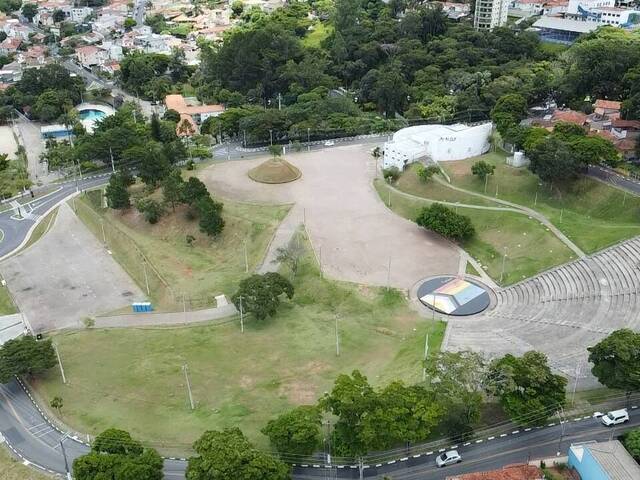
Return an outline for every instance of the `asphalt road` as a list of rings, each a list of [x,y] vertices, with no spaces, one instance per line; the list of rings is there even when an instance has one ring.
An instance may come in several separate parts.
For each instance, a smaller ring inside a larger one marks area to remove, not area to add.
[[[640,196],[640,181],[629,178],[622,175],[606,167],[600,166],[589,166],[588,171],[588,175],[619,188],[629,191]]]
[[[0,213],[0,260],[11,253],[23,243],[28,233],[40,217],[46,214],[48,210],[78,190],[88,189],[105,183],[108,179],[110,173],[82,178],[84,179],[77,181],[73,180],[47,186],[53,189],[50,193],[40,196],[29,202],[19,206],[15,202],[13,207],[6,211]]]

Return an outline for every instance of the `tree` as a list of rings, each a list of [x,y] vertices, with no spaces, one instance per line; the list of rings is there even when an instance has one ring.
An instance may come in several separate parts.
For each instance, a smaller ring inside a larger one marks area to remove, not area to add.
[[[238,17],[243,13],[244,9],[244,5],[242,1],[240,0],[234,0],[231,6],[232,13],[234,17]]]
[[[210,195],[206,186],[203,182],[196,177],[190,177],[185,184],[183,188],[183,201],[189,205],[193,205],[199,200],[204,197],[208,197]]]
[[[27,375],[31,376],[41,374],[56,365],[56,356],[51,341],[52,340],[38,341],[32,335],[27,335],[16,339],[10,340],[0,347],[0,383],[8,383],[14,376]]]
[[[148,197],[146,198],[142,198],[136,201],[136,207],[138,211],[142,213],[146,221],[152,224],[156,224],[164,213],[164,210],[161,204],[153,198]]]
[[[294,236],[286,247],[279,247],[276,252],[276,256],[272,263],[288,266],[291,271],[292,276],[295,278],[297,274],[300,262],[305,252],[305,248],[300,242],[299,236]]]
[[[289,299],[293,298],[294,291],[294,287],[288,280],[278,273],[274,272],[269,272],[263,275],[255,274],[241,281],[238,290],[232,297],[232,301],[238,310],[240,310],[241,301],[243,312],[253,314],[257,320],[261,321],[265,319],[269,316],[274,317],[280,304],[280,297],[284,294]]]
[[[451,437],[468,434],[472,429],[473,424],[479,420],[484,398],[483,391],[487,371],[487,367],[482,356],[475,352],[464,351],[460,352],[440,352],[430,355],[425,362],[425,369],[427,389],[434,392],[439,400],[445,403],[444,427]]]
[[[193,444],[197,455],[189,458],[186,476],[186,480],[290,480],[290,474],[289,467],[272,456],[257,450],[246,438],[238,428],[234,428],[221,431],[207,431]]]
[[[33,22],[33,19],[38,12],[38,5],[33,3],[24,3],[21,10],[23,15],[30,21],[28,22]]]
[[[183,201],[184,197],[185,183],[179,170],[172,170],[170,174],[162,181],[163,197],[165,202],[170,203],[174,212],[175,210],[175,204]]]
[[[526,117],[527,111],[527,104],[526,100],[522,95],[515,93],[510,93],[499,98],[491,112],[491,117],[501,135],[505,136],[509,128],[519,123],[522,119]]]
[[[421,163],[418,163],[416,169],[416,174],[421,182],[425,183],[430,180],[433,176],[439,172],[438,167],[434,165],[426,166]]]
[[[478,176],[483,182],[487,176],[494,174],[495,169],[495,165],[490,164],[483,160],[481,160],[476,162],[472,165],[471,170],[472,174]]]
[[[465,241],[470,239],[475,234],[475,230],[469,218],[463,215],[458,214],[451,209],[439,203],[435,203],[430,206],[423,208],[416,220],[417,224],[423,227],[431,230],[450,239],[458,241]]]
[[[169,121],[173,122],[177,124],[180,120],[180,114],[175,110],[171,109],[167,109],[163,115],[163,119]]]
[[[611,141],[600,137],[592,136],[581,136],[570,141],[569,144],[581,164],[586,165],[599,164],[604,163],[610,166],[614,167],[620,162],[620,155]]]
[[[628,329],[620,329],[613,332],[594,346],[588,348],[589,354],[589,362],[593,363],[592,372],[599,382],[607,387],[624,390],[628,397],[632,391],[640,390],[640,334]]]
[[[625,447],[630,454],[638,461],[640,460],[640,427],[635,429],[623,435],[623,442]]]
[[[210,236],[214,237],[220,234],[224,228],[225,222],[221,215],[223,204],[215,201],[209,196],[209,195],[199,198],[196,204],[196,207],[200,217],[199,224],[200,230]]]
[[[138,175],[143,182],[149,186],[154,187],[158,185],[170,172],[170,165],[160,145],[155,142],[150,142],[146,145],[137,145],[129,148],[123,152],[123,159],[125,162],[138,165]]]
[[[63,407],[63,400],[60,396],[55,396],[50,402],[50,407],[53,408],[58,411],[58,414],[60,414],[61,410]]]
[[[397,181],[400,176],[401,173],[397,166],[393,166],[388,168],[383,169],[383,176],[386,181],[390,183]]]
[[[521,357],[516,357],[510,354],[493,361],[489,368],[489,375],[488,390],[499,398],[502,406],[513,422],[523,426],[542,425],[565,404],[565,389],[567,382],[566,378],[560,375],[553,374],[547,362],[547,357],[542,353],[530,350]]]
[[[124,430],[109,429],[97,436],[92,445],[90,453],[77,458],[73,464],[73,475],[76,480],[103,480],[107,479],[128,480],[161,480],[163,476],[163,459],[154,449],[144,449],[139,442],[131,438],[130,434]]]
[[[105,195],[109,208],[122,210],[131,207],[130,198],[130,194],[129,194],[127,181],[124,174],[120,172],[117,172],[110,177],[107,187],[105,189]]]
[[[554,183],[566,183],[573,180],[577,177],[582,166],[579,160],[566,143],[559,139],[553,136],[540,139],[527,154],[531,161],[529,168],[534,173],[543,181]]]
[[[126,17],[128,18],[125,18],[123,25],[126,31],[130,30],[137,25],[137,23],[135,19],[130,17]]]
[[[304,405],[295,408],[281,415],[274,420],[270,420],[267,424],[261,431],[268,437],[272,445],[278,452],[285,453],[292,453],[302,455],[311,455],[320,444],[321,432],[321,411],[315,406],[311,406]]]

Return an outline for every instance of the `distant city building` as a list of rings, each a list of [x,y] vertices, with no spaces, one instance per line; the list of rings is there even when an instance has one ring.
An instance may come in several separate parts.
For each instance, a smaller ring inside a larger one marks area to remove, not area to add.
[[[474,19],[474,28],[477,30],[491,30],[496,27],[502,26],[506,24],[510,0],[477,0],[476,3]]]

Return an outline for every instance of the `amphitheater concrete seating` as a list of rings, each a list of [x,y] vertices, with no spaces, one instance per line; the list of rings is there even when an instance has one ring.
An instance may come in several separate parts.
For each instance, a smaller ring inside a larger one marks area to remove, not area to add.
[[[577,376],[580,385],[586,387],[596,383],[590,372],[587,348],[618,328],[640,328],[640,237],[622,243],[593,255],[556,268],[496,292],[496,304],[492,309],[474,317],[450,318],[443,348],[456,351],[469,349],[483,352],[489,359],[509,353],[520,354],[532,349],[544,352],[555,369],[573,379]]]

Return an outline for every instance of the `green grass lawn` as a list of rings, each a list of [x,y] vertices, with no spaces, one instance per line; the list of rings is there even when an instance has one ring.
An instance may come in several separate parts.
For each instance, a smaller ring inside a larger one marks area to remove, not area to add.
[[[501,212],[458,207],[458,213],[466,215],[470,218],[476,230],[476,237],[462,245],[465,250],[482,264],[488,274],[497,282],[505,285],[514,283],[556,265],[564,263],[572,259],[572,252],[541,224],[525,215],[512,212]],[[431,204],[428,200],[411,199],[391,191],[391,209],[398,214],[413,221],[417,216],[422,207]],[[389,188],[382,180],[377,180],[375,186],[381,198],[388,204]],[[505,262],[505,274],[501,283],[500,278],[505,247],[507,255]]]
[[[51,477],[26,466],[20,461],[11,456],[8,451],[4,446],[0,446],[0,480],[44,480],[51,479]]]
[[[313,48],[311,47],[319,48],[322,41],[331,34],[333,30],[333,26],[332,26],[320,21],[315,22],[313,25],[313,30],[307,35],[303,39],[303,44],[307,47]]]
[[[44,218],[40,222],[33,231],[31,236],[25,245],[24,250],[34,244],[47,233],[54,223],[58,212],[58,207],[52,211]]]
[[[0,315],[7,315],[17,313],[18,311],[8,291],[7,287],[0,286]]]
[[[545,184],[541,185],[537,177],[525,168],[513,168],[505,164],[505,155],[499,152],[494,152],[479,157],[457,162],[448,162],[442,165],[451,177],[453,185],[480,193],[485,193],[485,183],[470,173],[471,165],[480,159],[496,165],[495,175],[488,177],[486,193],[493,196],[535,209],[546,216],[576,244],[587,253],[594,252],[620,241],[640,234],[640,198],[624,192],[588,177],[581,177],[569,187],[560,191]]]
[[[250,273],[262,261],[272,237],[280,222],[287,215],[290,205],[272,206],[246,204],[224,200],[223,217],[225,221],[224,231],[218,238],[212,239],[199,231],[198,221],[187,219],[187,206],[177,206],[174,214],[170,208],[156,225],[149,224],[133,208],[124,213],[100,208],[101,191],[92,191],[76,200],[78,215],[99,240],[103,241],[102,228],[104,224],[107,244],[114,257],[144,291],[146,287],[142,262],[138,249],[148,258],[153,267],[147,268],[147,277],[150,282],[152,300],[162,307],[170,308],[182,307],[181,298],[183,291],[189,299],[213,299],[214,295],[233,293],[240,280],[246,277],[244,247],[246,242],[248,264]],[[195,239],[191,246],[186,242],[187,235],[192,235]],[[169,285],[170,289],[165,288],[160,277]],[[193,301],[191,307],[199,307],[200,303]]]
[[[77,430],[94,434],[113,426],[127,429],[136,437],[151,443],[165,453],[188,453],[188,447],[204,430],[238,426],[261,447],[267,448],[267,439],[258,432],[270,419],[294,405],[312,403],[331,387],[338,373],[361,369],[373,384],[385,384],[397,378],[410,382],[420,380],[425,334],[429,333],[430,351],[438,351],[444,332],[444,322],[422,319],[408,307],[404,298],[397,292],[320,279],[314,258],[308,253],[294,282],[296,292],[292,301],[284,301],[277,315],[263,323],[248,321],[242,335],[237,319],[231,324],[187,327],[175,329],[121,329],[66,332],[53,335],[64,363],[68,385],[62,385],[58,369],[52,369],[35,387],[45,401],[57,395],[64,399],[63,420]],[[184,377],[181,366],[188,363],[196,410],[190,412]],[[340,356],[335,351],[335,316],[339,318]]]

